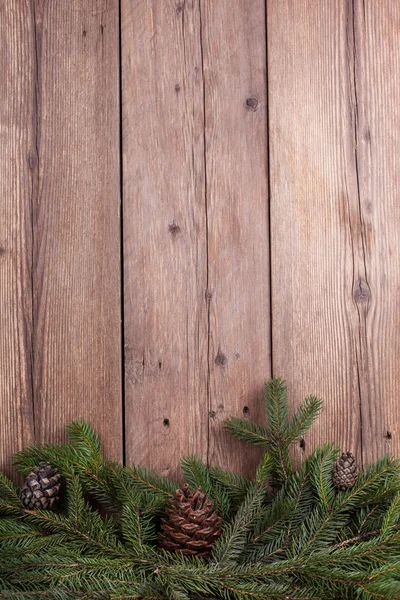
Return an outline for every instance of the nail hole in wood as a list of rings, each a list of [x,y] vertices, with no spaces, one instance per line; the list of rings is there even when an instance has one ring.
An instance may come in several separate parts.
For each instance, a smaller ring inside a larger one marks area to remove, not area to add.
[[[211,300],[212,296],[212,293],[209,291],[207,291],[205,295],[206,299],[207,300]]]
[[[85,29],[82,31],[82,36],[85,37],[86,37],[87,33]]]
[[[243,409],[243,415],[245,415],[245,416],[249,414],[250,412],[250,410],[248,406],[244,406]]]
[[[256,111],[258,107],[258,101],[255,97],[251,97],[246,99],[246,107],[247,109],[252,111]]]
[[[209,412],[209,416],[212,420],[213,419],[216,417],[216,412],[214,410],[210,410]]]
[[[386,439],[390,440],[392,439],[392,435],[391,431],[387,431],[385,437]]]
[[[163,421],[163,425],[165,428],[169,428],[170,424],[170,422],[168,418],[164,418]]]
[[[180,92],[181,88],[179,84],[176,84],[175,87],[175,92],[178,93]]]
[[[304,451],[305,451],[305,440],[302,438],[299,443],[300,448]]]
[[[219,349],[217,355],[215,359],[215,364],[222,367],[226,365],[227,363],[227,358],[225,354],[220,350]]]
[[[158,366],[161,371],[162,368],[162,362],[160,359],[158,362]]]

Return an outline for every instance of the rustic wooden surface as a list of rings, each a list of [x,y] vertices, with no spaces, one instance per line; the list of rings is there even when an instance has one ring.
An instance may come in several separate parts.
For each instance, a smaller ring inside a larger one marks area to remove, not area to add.
[[[126,459],[128,463],[143,463],[171,476],[179,475],[179,459],[183,454],[194,453],[206,459],[208,432],[207,377],[208,316],[207,311],[207,244],[205,198],[203,81],[200,35],[200,15],[198,3],[122,0],[122,60],[123,208],[124,223],[123,232],[124,270]]]
[[[312,3],[272,2],[268,5],[270,120],[272,263],[273,370],[287,377],[294,404],[306,393],[316,392],[326,399],[324,415],[306,440],[305,451],[330,437],[344,448],[352,450],[366,463],[389,451],[398,453],[399,409],[399,345],[397,333],[400,316],[398,304],[399,272],[398,231],[400,220],[397,192],[396,157],[398,153],[399,111],[395,97],[399,81],[398,44],[400,10],[391,3],[353,2]]]
[[[208,458],[211,464],[217,463],[233,470],[251,473],[261,453],[239,443],[220,431],[221,421],[230,415],[260,420],[264,417],[263,384],[270,375],[271,362],[270,357],[269,223],[268,208],[266,93],[265,4],[263,0],[243,0],[239,2],[220,0],[216,2],[202,2],[202,38],[205,80],[205,97],[206,168],[208,220],[208,287],[210,295],[210,342],[209,346],[210,396],[211,423]]]
[[[355,79],[357,110],[356,135],[360,222],[362,241],[360,251],[364,268],[359,277],[361,282],[359,286],[360,356],[361,405],[364,460],[368,463],[387,452],[400,454],[400,296],[400,215],[398,158],[400,153],[400,108],[398,100],[400,85],[400,4],[386,0],[382,3],[354,1],[354,37]]]
[[[116,459],[122,458],[121,339],[120,328],[119,125],[118,37],[118,1],[86,3],[75,0],[67,3],[35,2],[9,3],[2,10],[1,22],[11,46],[2,43],[3,70],[9,75],[4,92],[9,108],[4,115],[6,146],[2,145],[1,168],[6,176],[2,178],[3,246],[2,264],[9,274],[1,288],[5,303],[1,306],[7,332],[2,329],[3,349],[0,361],[0,381],[2,414],[16,440],[9,439],[7,456],[24,441],[64,439],[64,425],[73,419],[84,417],[95,425],[105,442],[107,453]]]
[[[359,329],[362,298],[358,294],[358,280],[364,279],[355,147],[355,118],[354,71],[351,3],[338,0],[328,3],[316,3],[310,0],[295,3],[291,0],[271,0],[268,5],[268,47],[272,266],[272,326],[273,371],[286,377],[293,409],[306,394],[314,393],[325,398],[324,411],[318,423],[305,438],[305,444],[298,448],[298,456],[330,438],[362,459],[361,441]]]
[[[0,34],[2,41],[0,52],[0,95],[2,99],[0,109],[0,336],[0,469],[9,471],[11,453],[34,440],[34,431],[31,376],[32,364],[31,340],[32,334],[32,251],[31,196],[34,183],[29,158],[34,148],[33,126],[34,114],[31,101],[35,90],[33,74],[34,59],[33,48],[33,32],[29,1],[21,2],[18,7],[12,0],[4,2],[0,11]]]
[[[66,3],[41,2],[36,5],[37,75],[38,84],[37,109],[38,189],[33,199],[34,229],[34,393],[36,432],[38,438],[61,439],[64,424],[83,416],[96,427],[104,440],[107,453],[115,459],[122,457],[122,429],[120,303],[119,148],[118,2],[114,0],[85,2],[74,0]]]
[[[221,433],[221,420],[230,414],[263,420],[262,387],[271,372],[288,380],[292,412],[306,394],[317,393],[326,399],[323,416],[294,453],[300,462],[315,445],[331,439],[366,464],[387,452],[400,454],[400,335],[400,258],[397,159],[400,150],[399,67],[400,7],[392,1],[352,0],[229,0],[94,0],[57,3],[46,0],[4,1],[0,7],[0,96],[0,468],[8,469],[12,452],[33,440],[62,440],[64,424],[84,416],[99,430],[109,457],[144,464],[170,476],[179,476],[179,457],[188,453],[250,475],[258,455]]]

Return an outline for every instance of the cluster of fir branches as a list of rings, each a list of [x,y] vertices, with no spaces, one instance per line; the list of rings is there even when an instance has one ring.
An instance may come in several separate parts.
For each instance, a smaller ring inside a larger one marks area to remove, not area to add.
[[[265,452],[252,480],[215,466],[209,468],[196,456],[182,459],[183,474],[192,489],[201,486],[213,499],[224,520],[223,530],[209,558],[188,557],[158,549],[157,542],[160,520],[178,484],[139,466],[127,467],[104,460],[98,438],[86,422],[74,422],[68,428],[71,444],[30,446],[15,456],[15,467],[23,474],[27,475],[36,464],[46,462],[59,469],[63,478],[64,500],[58,511],[23,509],[17,488],[4,475],[0,475],[0,598],[25,599],[46,598],[54,599],[121,598],[188,600],[193,598],[323,600],[382,598],[400,599],[400,469],[397,460],[385,457],[361,472],[354,486],[346,492],[336,492],[332,483],[332,468],[339,451],[328,444],[316,449],[297,472],[293,469],[289,452],[290,444],[298,442],[312,424],[321,408],[321,400],[308,396],[293,418],[289,420],[285,384],[280,378],[266,383],[265,402],[268,426],[264,427],[250,421],[232,417],[224,423],[224,428],[241,440],[264,447]]]

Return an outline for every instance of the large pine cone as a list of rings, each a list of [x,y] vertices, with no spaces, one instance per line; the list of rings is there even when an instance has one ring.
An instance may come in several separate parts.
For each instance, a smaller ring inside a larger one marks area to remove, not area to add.
[[[170,502],[171,508],[166,509],[167,518],[162,519],[161,527],[162,531],[159,537],[160,547],[166,550],[180,552],[185,555],[209,556],[215,541],[221,532],[222,519],[215,509],[213,500],[199,488],[195,491],[190,490],[188,484],[184,484],[181,489],[177,489]]]
[[[57,472],[57,469],[53,469],[50,465],[42,463],[37,467],[35,467],[31,473],[27,476],[24,486],[21,491],[21,497],[24,507],[30,510],[37,509],[51,509],[54,503],[59,499],[58,494],[60,487],[60,476]]]
[[[357,467],[355,462],[355,458],[351,452],[347,452],[342,454],[338,461],[334,464],[332,477],[335,488],[342,491],[345,491],[353,486],[357,478]]]

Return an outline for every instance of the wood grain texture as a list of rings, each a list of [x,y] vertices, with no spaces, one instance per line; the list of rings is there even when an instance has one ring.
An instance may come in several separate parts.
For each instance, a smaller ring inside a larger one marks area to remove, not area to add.
[[[95,427],[103,439],[107,455],[115,460],[122,457],[122,426],[120,306],[119,143],[118,0],[81,2],[77,0],[58,2],[39,0],[31,3],[35,40],[34,44],[36,91],[33,101],[36,114],[34,147],[32,157],[35,184],[32,195],[33,272],[33,372],[36,439],[64,440],[64,424],[74,419],[85,418]]]
[[[31,282],[32,270],[32,247],[31,202],[33,180],[30,157],[34,151],[32,99],[35,91],[33,73],[34,60],[33,49],[33,29],[30,17],[30,3],[21,1],[18,5],[12,0],[0,4],[0,34],[2,42],[0,48],[0,227],[0,446],[0,470],[10,473],[11,454],[34,440],[34,428],[32,394],[31,360],[32,288]]]
[[[238,2],[220,0],[216,2],[201,2],[202,40],[205,86],[205,111],[208,236],[208,286],[210,297],[209,391],[210,425],[209,461],[246,474],[251,474],[260,455],[260,450],[243,445],[221,432],[221,421],[229,415],[244,416],[260,422],[264,420],[263,389],[265,380],[270,376],[269,238],[267,156],[266,58],[265,3],[260,0],[245,0]]]
[[[124,241],[126,420],[126,455],[128,463],[141,463],[172,476],[179,476],[179,458],[193,452],[206,459],[208,410],[207,403],[207,261],[205,196],[203,87],[199,7],[197,2],[122,0],[122,74]]]
[[[315,393],[326,399],[323,415],[306,438],[305,451],[329,439],[362,457],[361,436],[361,408],[362,384],[360,316],[364,299],[358,288],[366,280],[361,226],[356,154],[356,132],[357,103],[354,86],[354,55],[351,5],[341,0],[325,3],[270,0],[268,4],[268,47],[270,127],[270,157],[272,254],[273,372],[287,378],[293,409],[306,394]],[[304,449],[298,447],[298,455],[301,459]]]
[[[361,251],[364,269],[360,274],[357,292],[359,299],[360,343],[359,360],[360,369],[363,451],[365,462],[371,462],[387,452],[400,456],[400,305],[399,301],[400,281],[400,216],[398,159],[400,151],[400,109],[398,99],[400,84],[400,4],[386,0],[379,2],[355,0],[352,9],[356,112],[355,130],[356,142],[356,160],[358,173]]]

